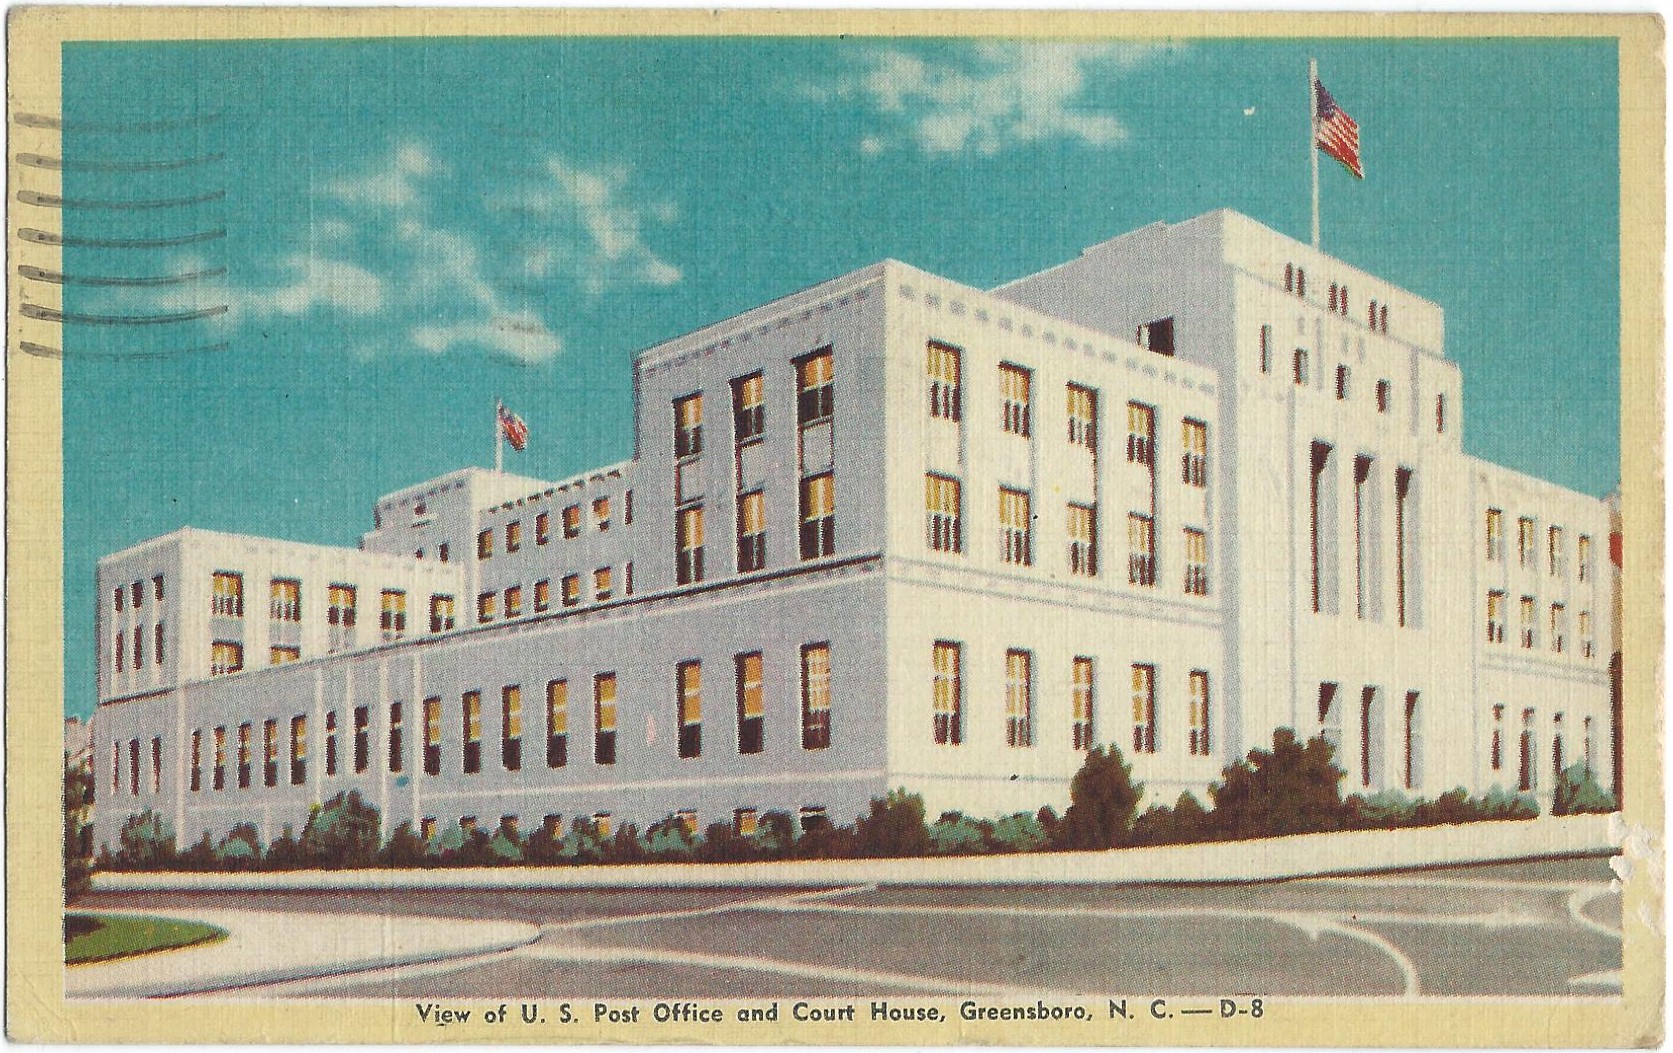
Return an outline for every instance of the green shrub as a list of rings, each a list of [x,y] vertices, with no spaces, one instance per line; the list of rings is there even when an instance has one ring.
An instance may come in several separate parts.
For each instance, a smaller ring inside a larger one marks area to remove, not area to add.
[[[173,863],[176,855],[174,833],[170,824],[150,809],[146,809],[140,813],[128,816],[119,831],[118,850],[110,860],[110,864],[114,869],[133,870],[161,869]]]
[[[990,844],[994,852],[1007,853],[1031,852],[1045,849],[1050,843],[1050,839],[1037,813],[1019,812],[998,819],[993,824]]]
[[[66,905],[72,904],[90,890],[94,860],[92,824],[88,820],[94,801],[94,777],[88,764],[66,763],[64,770],[63,801],[63,858]]]
[[[590,818],[577,818],[573,821],[570,833],[564,837],[557,854],[561,861],[569,863],[590,863],[599,861],[603,857],[604,847],[598,833],[596,825]]]
[[[1595,781],[1584,763],[1575,763],[1562,771],[1554,788],[1551,815],[1564,815],[1588,813],[1606,813],[1616,811],[1618,806],[1614,796]]]
[[[783,859],[790,857],[796,838],[795,820],[789,813],[781,810],[770,810],[759,816],[756,833],[753,837],[759,857],[767,859]]]
[[[1334,748],[1320,735],[1301,745],[1291,728],[1276,728],[1271,751],[1252,749],[1245,760],[1223,768],[1223,780],[1209,789],[1214,804],[1208,821],[1215,834],[1232,840],[1342,829],[1348,813],[1338,790],[1345,773],[1333,763]]]
[[[1353,794],[1348,797],[1345,803],[1347,815],[1344,825],[1349,827],[1373,829],[1394,828],[1414,825],[1421,799],[1415,800],[1396,789],[1387,789],[1368,795]]]
[[[651,858],[660,861],[687,861],[694,857],[696,845],[695,839],[687,829],[684,820],[674,815],[669,815],[649,826],[644,834],[643,845],[644,853]]]
[[[364,802],[358,790],[337,794],[322,805],[312,807],[300,840],[300,855],[311,864],[330,868],[368,866],[376,857],[379,846],[380,813],[377,808]]]
[[[515,824],[511,821],[502,819],[501,824],[489,840],[487,847],[489,856],[495,863],[512,863],[521,862],[525,859],[524,847]]]
[[[397,867],[423,865],[427,858],[427,845],[415,832],[410,822],[402,822],[395,829],[378,854],[378,862],[384,865]]]
[[[854,843],[860,854],[869,857],[902,857],[927,855],[930,847],[929,833],[925,823],[925,805],[920,795],[897,789],[888,792],[885,798],[871,800],[869,815],[858,819],[855,826]]]
[[[310,861],[303,851],[301,844],[297,839],[290,824],[284,824],[280,836],[269,845],[264,858],[272,869],[297,869],[306,867]]]
[[[1131,843],[1139,845],[1157,845],[1212,840],[1208,812],[1194,795],[1183,791],[1173,806],[1153,806],[1134,821]]]
[[[216,861],[233,869],[246,869],[262,861],[262,850],[256,827],[250,823],[234,825],[213,850]]]
[[[1120,749],[1113,745],[1091,749],[1071,782],[1071,803],[1053,839],[1055,847],[1066,849],[1107,849],[1127,844],[1144,787],[1132,781],[1130,766],[1125,762]]]
[[[971,819],[956,811],[943,813],[927,832],[930,853],[938,855],[966,855],[981,854],[988,851],[993,829],[992,824],[984,821]]]

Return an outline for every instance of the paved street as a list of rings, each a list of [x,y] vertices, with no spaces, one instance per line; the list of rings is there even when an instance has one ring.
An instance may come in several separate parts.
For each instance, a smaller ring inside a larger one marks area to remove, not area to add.
[[[723,998],[1005,993],[1323,996],[1615,995],[1621,979],[1620,903],[1606,859],[1588,858],[1233,885],[1093,885],[764,889],[191,893],[103,893],[93,898],[101,906],[189,913],[194,909],[326,912],[524,921],[540,926],[540,939],[521,948],[441,961],[245,988],[238,995],[283,998],[487,997],[510,998],[660,997]]]

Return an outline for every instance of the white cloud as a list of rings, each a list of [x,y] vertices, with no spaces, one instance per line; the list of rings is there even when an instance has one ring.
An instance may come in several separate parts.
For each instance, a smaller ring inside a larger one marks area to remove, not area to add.
[[[321,180],[306,233],[307,250],[289,254],[275,265],[279,280],[263,286],[231,286],[226,293],[234,313],[257,317],[327,315],[342,323],[341,345],[362,358],[414,349],[435,355],[472,349],[534,362],[559,354],[564,344],[550,320],[563,295],[540,300],[541,286],[566,282],[594,296],[625,286],[656,288],[679,283],[682,272],[647,244],[645,227],[676,218],[671,203],[634,201],[627,171],[612,167],[589,168],[552,155],[530,165],[506,165],[521,185],[485,196],[479,177],[461,178],[424,143],[410,141],[364,170]],[[480,210],[484,203],[512,206],[520,219],[511,232]]]
[[[1019,144],[1060,139],[1101,147],[1123,142],[1128,132],[1106,102],[1087,88],[1096,75],[1130,69],[1169,49],[1165,46],[1142,44],[1058,44],[988,43],[965,49],[950,58],[929,59],[894,47],[870,54],[863,69],[837,85],[834,96],[865,102],[879,121],[859,142],[859,149],[870,156],[912,144],[929,155],[972,151],[990,155]]]

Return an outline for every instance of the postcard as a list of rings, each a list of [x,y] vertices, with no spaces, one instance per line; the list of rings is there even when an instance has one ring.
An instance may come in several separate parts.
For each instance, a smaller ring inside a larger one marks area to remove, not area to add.
[[[1630,1046],[1661,1041],[1665,933],[1661,786],[1663,30],[1654,17],[15,7],[9,21],[7,1034],[60,1042]]]

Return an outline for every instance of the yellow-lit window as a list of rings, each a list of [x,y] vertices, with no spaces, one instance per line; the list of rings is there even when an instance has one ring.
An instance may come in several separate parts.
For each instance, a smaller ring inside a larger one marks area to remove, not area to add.
[[[678,733],[678,755],[683,758],[693,758],[701,755],[701,666],[698,661],[680,663],[677,669],[678,693],[677,701]]]
[[[1580,642],[1581,657],[1586,658],[1593,657],[1594,644],[1593,640],[1591,615],[1589,611],[1581,611],[1578,616],[1578,634]]]
[[[1068,440],[1071,445],[1081,446],[1090,451],[1096,451],[1096,394],[1091,389],[1070,383],[1067,387],[1067,418]]]
[[[596,601],[608,601],[612,596],[612,569],[608,567],[595,569],[593,580]]]
[[[1031,527],[1032,523],[1030,495],[1026,492],[1002,487],[999,492],[999,508],[1001,557],[1004,562],[1020,565],[1030,565],[1032,561]]]
[[[1182,481],[1188,485],[1201,488],[1206,486],[1207,433],[1207,425],[1201,421],[1186,418],[1182,423]]]
[[[736,667],[739,753],[744,754],[760,753],[764,748],[764,708],[762,655],[757,652],[736,655]]]
[[[1073,659],[1072,676],[1072,748],[1078,751],[1090,750],[1094,740],[1094,673],[1093,660],[1089,657],[1079,656]]]
[[[299,622],[301,618],[300,582],[293,579],[271,579],[270,584],[270,618],[275,621],[288,622]]]
[[[1486,511],[1486,558],[1490,561],[1501,561],[1504,557],[1504,540],[1502,520],[1503,516],[1501,510],[1491,508]]]
[[[1579,582],[1585,582],[1591,579],[1591,538],[1587,535],[1579,535],[1577,542],[1577,574]]]
[[[833,359],[828,348],[797,361],[798,383],[798,424],[803,427],[831,418],[833,411]]]
[[[1522,566],[1532,566],[1535,559],[1535,538],[1536,530],[1535,521],[1531,518],[1523,517],[1518,520],[1519,532],[1519,561]]]
[[[219,571],[214,573],[212,580],[212,614],[219,616],[241,618],[243,614],[242,575],[238,573]]]
[[[1487,638],[1489,642],[1503,643],[1505,638],[1505,592],[1494,590],[1487,594]]]
[[[567,681],[563,680],[548,681],[546,695],[547,761],[549,768],[564,767],[567,763],[568,706]]]
[[[1033,743],[1032,728],[1032,653],[1021,650],[1009,650],[1006,654],[1006,680],[1005,685],[1007,746],[1015,748],[1031,747]]]
[[[550,539],[550,512],[541,512],[536,516],[535,525],[536,545],[546,545]]]
[[[484,592],[479,595],[477,605],[477,615],[479,623],[488,623],[496,617],[498,597],[496,592]]]
[[[578,537],[580,532],[581,509],[579,505],[569,505],[563,511],[563,518],[564,538],[573,539]]]
[[[1208,672],[1197,669],[1189,674],[1190,714],[1189,751],[1192,755],[1207,756],[1210,751],[1210,705]]]
[[[1129,555],[1129,584],[1153,587],[1155,580],[1154,524],[1150,517],[1137,513],[1130,513],[1128,519]]]
[[[508,587],[505,591],[505,616],[508,618],[521,616],[522,610],[522,589],[519,585]]]
[[[1069,504],[1067,522],[1069,546],[1069,566],[1071,574],[1091,577],[1097,574],[1096,549],[1096,508],[1087,505]]]
[[[293,716],[291,724],[290,781],[292,785],[300,785],[305,782],[306,774],[305,770],[307,751],[307,718],[303,715]]]
[[[1558,526],[1553,526],[1548,529],[1548,573],[1552,576],[1559,576],[1565,568],[1564,551],[1564,530]]]
[[[1208,564],[1208,552],[1205,533],[1201,530],[1188,527],[1184,528],[1185,568],[1184,591],[1190,595],[1206,596],[1209,591]]]
[[[962,741],[962,680],[961,671],[962,649],[959,643],[948,641],[936,641],[933,646],[932,660],[933,670],[932,694],[933,702],[933,739],[937,745],[959,745]]]
[[[1133,748],[1135,753],[1155,754],[1156,722],[1154,683],[1155,671],[1153,666],[1135,663],[1131,668],[1131,677],[1133,716]]]
[[[678,513],[677,532],[678,551],[677,556],[677,583],[688,584],[703,581],[703,545],[704,541],[703,510],[701,504],[681,509]]]
[[[455,606],[454,597],[446,595],[432,595],[431,602],[431,624],[430,629],[432,634],[450,630],[455,627]]]
[[[270,665],[279,665],[300,660],[300,648],[295,646],[273,645],[270,649]]]
[[[932,341],[927,344],[927,374],[931,417],[955,421],[962,419],[960,364],[960,350],[950,345]]]
[[[243,668],[243,649],[241,643],[230,641],[213,641],[211,653],[211,675],[220,675],[238,672]]]
[[[826,473],[802,480],[801,488],[801,507],[800,553],[803,560],[828,556],[834,553],[834,480],[832,474]]]
[[[758,830],[756,809],[736,809],[734,813],[733,831],[736,836],[743,837],[753,837]]]
[[[675,416],[676,422],[675,449],[676,457],[683,459],[700,455],[702,450],[702,420],[703,414],[702,395],[697,393],[675,401]]]
[[[831,691],[831,674],[829,644],[821,643],[803,646],[801,654],[802,676],[802,716],[803,748],[809,750],[826,748],[830,745]]]
[[[614,764],[616,757],[616,677],[614,673],[603,673],[594,677],[595,711],[595,763],[602,765]]]
[[[406,629],[406,595],[405,591],[385,589],[381,593],[380,628],[385,640],[395,640],[403,637]]]
[[[562,583],[563,593],[562,603],[566,607],[572,607],[578,604],[580,595],[579,586],[579,575],[565,575]]]
[[[535,582],[534,597],[534,611],[543,612],[549,610],[550,602],[550,586],[549,579],[542,579]]]
[[[508,771],[521,770],[522,711],[520,685],[507,685],[502,690],[502,766]]]
[[[610,526],[611,502],[608,496],[595,498],[592,503],[592,511],[595,524],[598,530],[607,531]]]
[[[1000,364],[1000,386],[1002,417],[1002,430],[1025,437],[1031,434],[1031,411],[1030,402],[1031,374],[1029,370],[1010,364]]]
[[[738,502],[738,568],[741,573],[763,569],[765,561],[765,522],[764,495],[760,490],[739,495]]]
[[[480,772],[481,760],[481,701],[480,692],[468,691],[463,694],[461,710],[463,741],[463,771],[466,775]]]
[[[477,551],[479,560],[489,559],[493,553],[493,542],[494,534],[492,530],[483,530],[478,533],[477,544]]]
[[[956,553],[962,551],[962,529],[961,516],[962,502],[960,481],[952,477],[931,473],[926,476],[926,540],[931,550]]]
[[[1155,437],[1154,418],[1154,407],[1136,402],[1129,402],[1128,407],[1129,433],[1127,443],[1127,460],[1132,463],[1148,466],[1153,466]]]
[[[507,553],[519,552],[522,542],[522,527],[520,521],[511,521],[505,526],[506,542],[505,546]]]
[[[764,432],[764,378],[760,372],[733,381],[734,413],[734,441],[740,445],[758,439]]]

